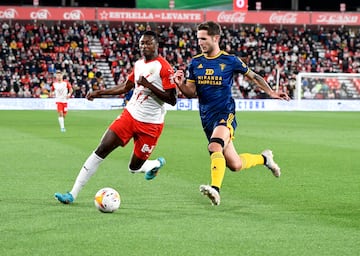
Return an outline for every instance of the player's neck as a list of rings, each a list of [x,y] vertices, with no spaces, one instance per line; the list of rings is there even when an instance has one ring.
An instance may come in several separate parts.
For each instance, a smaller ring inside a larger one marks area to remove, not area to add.
[[[151,56],[145,56],[144,55],[145,61],[149,62],[147,61],[151,61],[157,58],[158,56],[158,54],[155,54]]]
[[[220,51],[221,52],[220,48],[216,48],[218,49],[214,49],[213,51],[203,54],[207,57],[214,57],[218,55],[219,55]]]

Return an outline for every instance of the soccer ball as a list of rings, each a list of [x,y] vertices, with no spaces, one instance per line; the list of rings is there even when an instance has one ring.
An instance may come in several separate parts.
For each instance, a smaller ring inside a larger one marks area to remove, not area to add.
[[[107,187],[101,189],[96,193],[94,201],[96,208],[100,211],[104,213],[111,213],[119,209],[121,202],[120,195],[115,189]]]

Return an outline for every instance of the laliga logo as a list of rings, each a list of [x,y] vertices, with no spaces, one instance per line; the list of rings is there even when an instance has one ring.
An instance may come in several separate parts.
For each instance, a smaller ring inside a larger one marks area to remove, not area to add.
[[[36,12],[32,12],[30,13],[30,17],[33,19],[46,19],[51,16],[50,12],[46,9],[40,9],[40,10]]]
[[[67,20],[81,20],[79,19],[84,18],[84,14],[79,10],[73,10],[70,12],[65,12],[63,15],[64,19]]]
[[[319,15],[319,16],[316,21],[317,22],[319,22],[331,24],[350,24],[355,23],[355,25],[358,21],[358,17],[357,16],[347,15],[327,15],[323,14],[325,15]]]
[[[16,10],[14,9],[5,9],[4,11],[0,11],[0,19],[14,19],[17,15],[18,17],[18,14]]]

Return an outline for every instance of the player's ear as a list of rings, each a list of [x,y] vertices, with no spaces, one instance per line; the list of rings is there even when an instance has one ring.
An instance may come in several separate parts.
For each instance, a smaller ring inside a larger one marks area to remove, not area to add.
[[[214,37],[214,41],[218,43],[220,42],[220,35],[215,35]]]

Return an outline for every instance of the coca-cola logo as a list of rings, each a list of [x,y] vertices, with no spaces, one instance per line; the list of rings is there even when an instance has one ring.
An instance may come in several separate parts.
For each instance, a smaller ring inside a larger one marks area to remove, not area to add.
[[[67,20],[79,20],[83,18],[84,18],[84,14],[79,10],[73,10],[70,12],[65,12],[63,15],[64,19]]]
[[[40,10],[33,12],[30,13],[30,18],[33,19],[37,20],[38,19],[46,20],[47,19],[51,16],[50,12],[46,9],[40,9]]]
[[[269,20],[271,22],[269,23],[286,24],[296,24],[297,20],[297,14],[292,12],[287,12],[289,13],[272,13]]]
[[[0,19],[14,19],[17,15],[18,17],[18,14],[16,10],[12,8],[8,8],[10,9],[6,9],[2,11],[0,11]]]
[[[217,21],[221,23],[242,23],[245,21],[246,13],[239,12],[235,12],[229,13],[222,11],[224,12],[220,12],[217,18]]]

